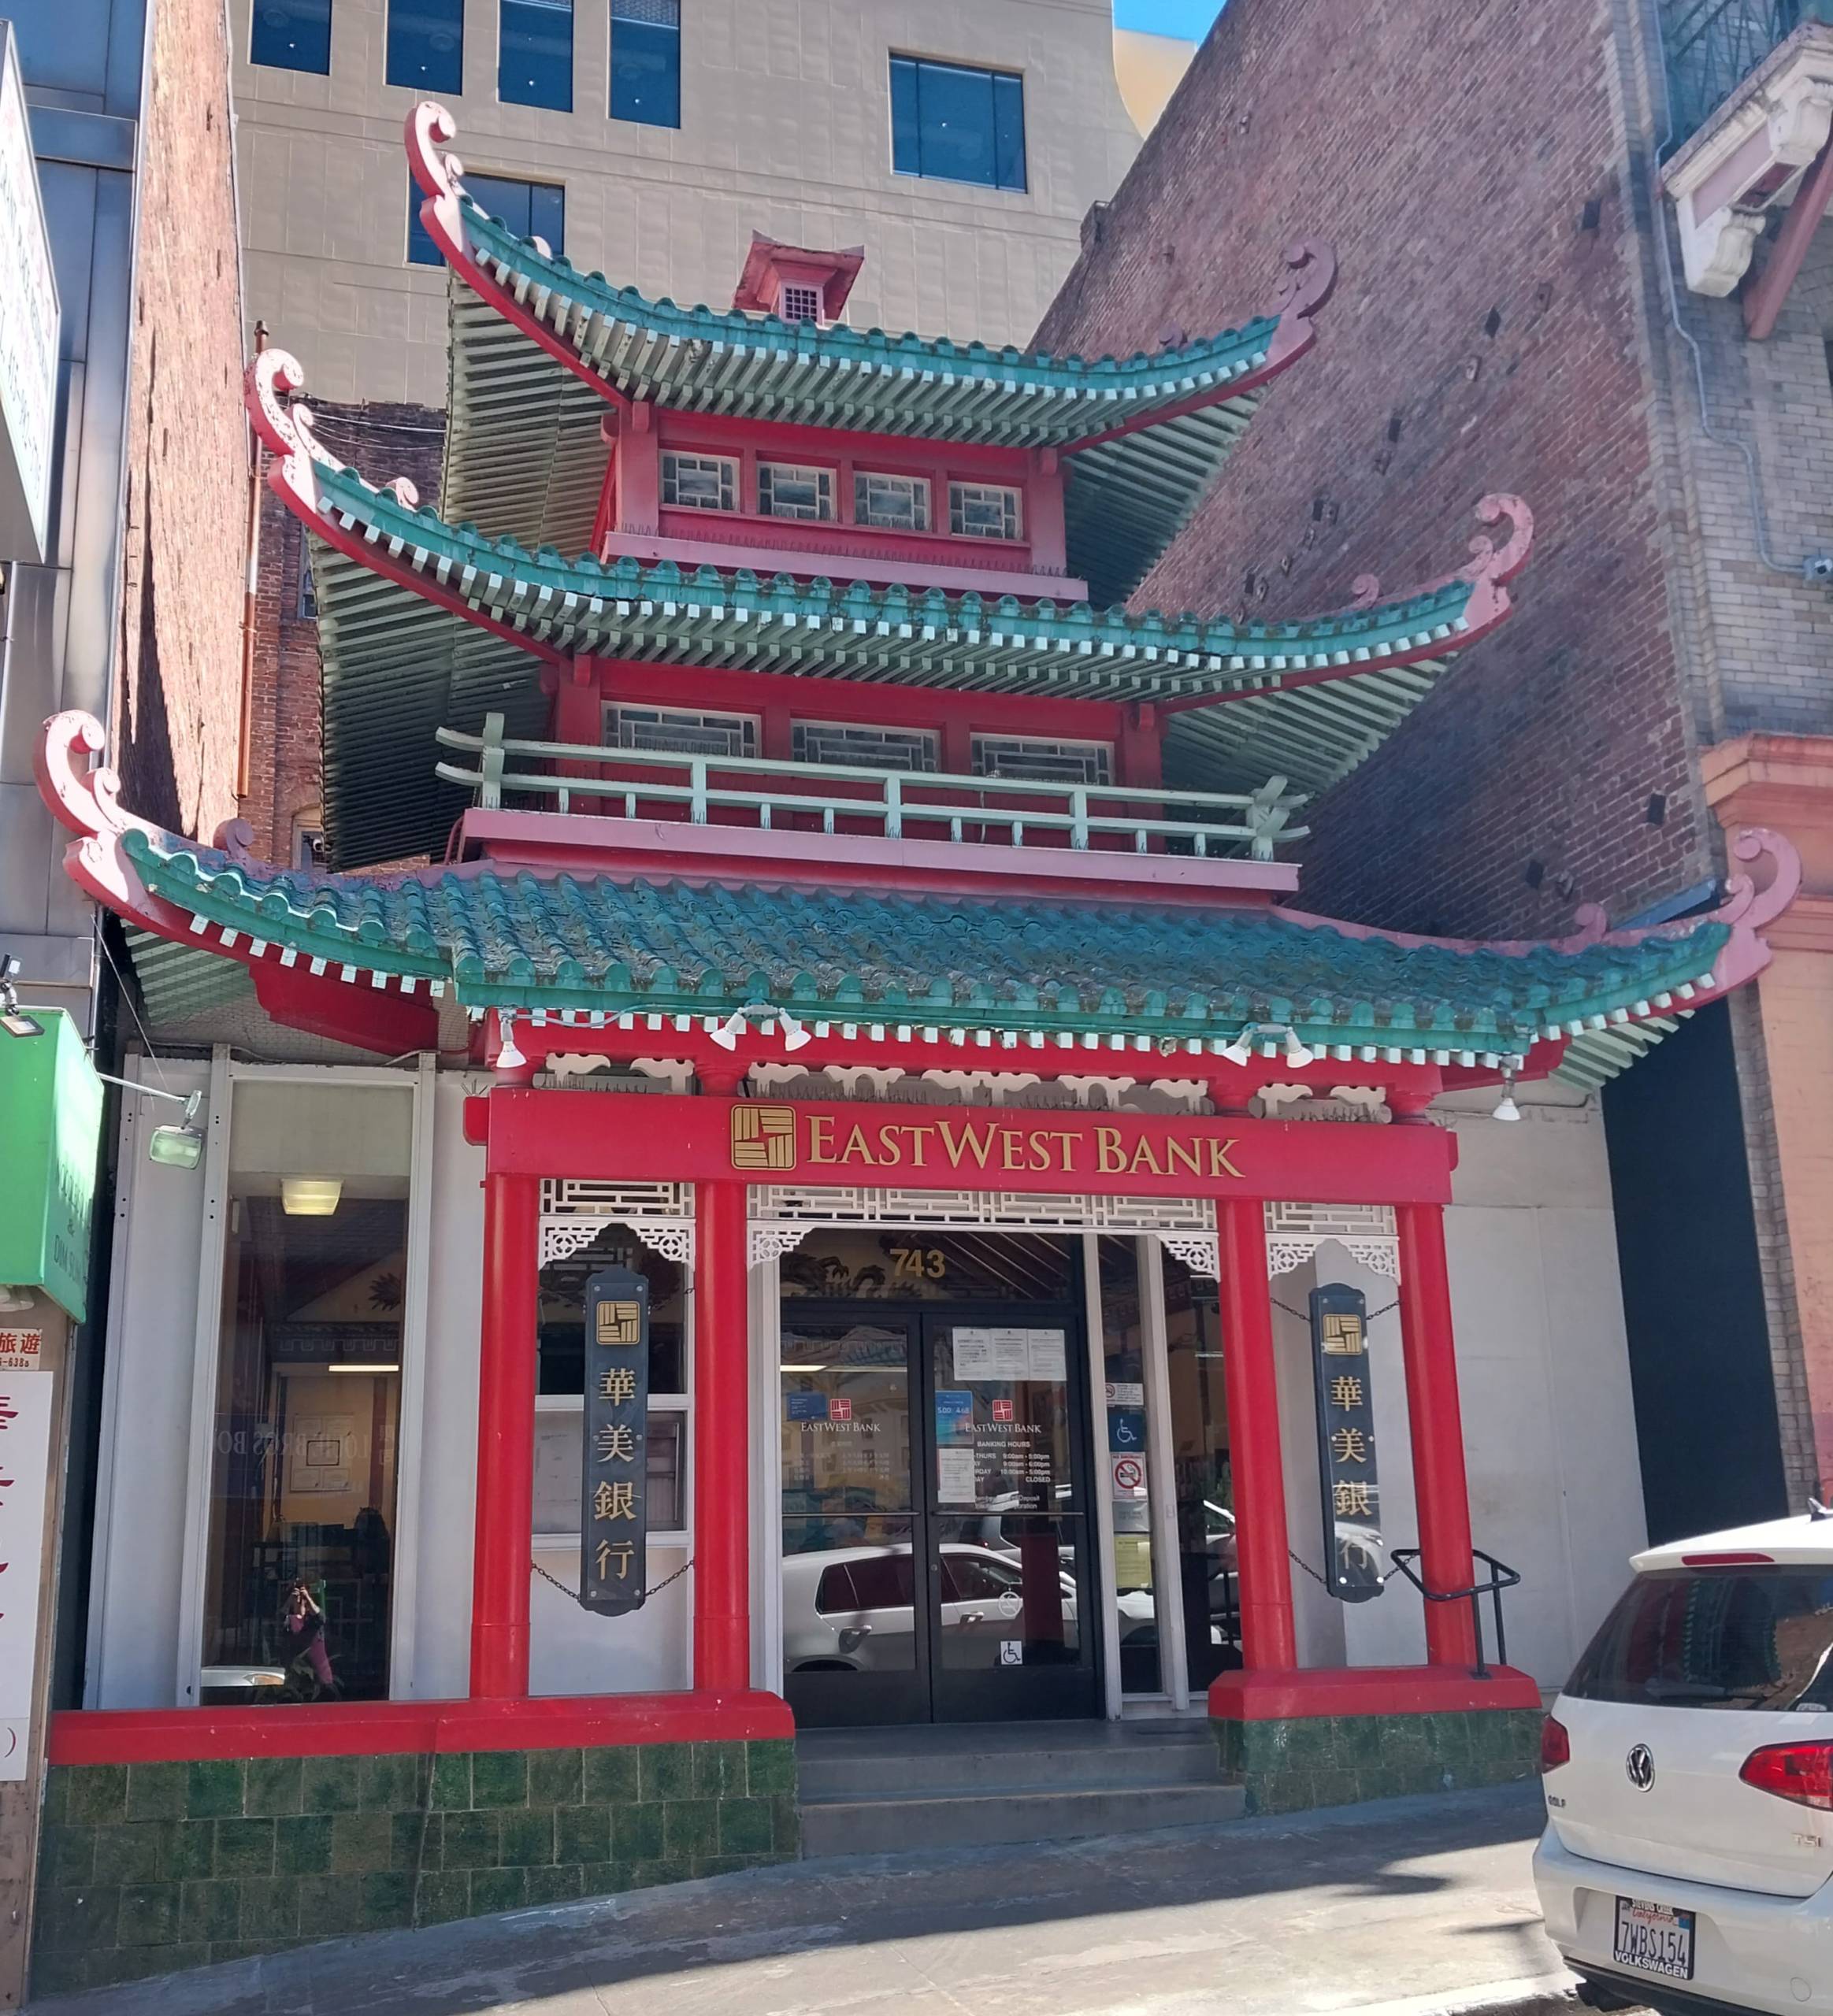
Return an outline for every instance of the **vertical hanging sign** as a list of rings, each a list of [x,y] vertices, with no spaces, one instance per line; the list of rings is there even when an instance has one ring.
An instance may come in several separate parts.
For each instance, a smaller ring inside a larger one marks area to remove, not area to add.
[[[587,1280],[584,1298],[585,1346],[581,1604],[586,1609],[614,1616],[639,1609],[645,1599],[647,1518],[645,1498],[650,1315],[648,1284],[636,1271],[621,1266],[598,1270]]]
[[[1327,1584],[1331,1595],[1345,1602],[1367,1601],[1382,1593],[1380,1512],[1365,1298],[1359,1290],[1332,1283],[1313,1289],[1308,1299],[1316,1396],[1323,1534]]]
[[[0,1332],[27,1349],[7,1353],[8,1369],[0,1372],[0,1782],[23,1781],[26,1775],[38,1655],[41,1576],[44,1564],[44,1530],[55,1377],[50,1371],[13,1369],[20,1363],[35,1364],[39,1332]]]

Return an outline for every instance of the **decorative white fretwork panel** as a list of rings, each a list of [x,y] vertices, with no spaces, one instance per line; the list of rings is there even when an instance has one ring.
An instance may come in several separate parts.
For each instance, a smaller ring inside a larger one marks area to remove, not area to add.
[[[816,1225],[856,1225],[1019,1231],[1073,1236],[1089,1230],[1122,1236],[1155,1235],[1195,1273],[1214,1277],[1219,1267],[1214,1206],[1208,1199],[903,1188],[763,1185],[751,1191],[751,1258],[755,1263],[792,1250]]]
[[[621,1183],[588,1180],[544,1179],[541,1184],[539,1262],[543,1266],[581,1251],[609,1225],[623,1225],[646,1247],[685,1267],[692,1267],[694,1252],[692,1185],[685,1183]]]
[[[1331,1241],[1341,1247],[1355,1262],[1390,1279],[1399,1279],[1397,1232],[1393,1213],[1390,1206],[1269,1202],[1264,1206],[1269,1276],[1293,1272],[1309,1261],[1324,1242]]]

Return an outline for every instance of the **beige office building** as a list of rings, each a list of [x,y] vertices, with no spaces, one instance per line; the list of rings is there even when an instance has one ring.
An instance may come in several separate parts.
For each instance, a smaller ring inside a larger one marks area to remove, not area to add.
[[[1115,188],[1141,144],[1119,85],[1109,0],[247,0],[234,78],[250,312],[302,359],[312,394],[327,401],[445,404],[446,272],[412,235],[401,124],[417,99],[435,97],[452,110],[467,171],[501,198],[505,219],[559,241],[568,258],[648,294],[727,307],[753,231],[796,246],[863,246],[867,257],[846,312],[854,325],[1022,342],[1074,259],[1085,213]]]

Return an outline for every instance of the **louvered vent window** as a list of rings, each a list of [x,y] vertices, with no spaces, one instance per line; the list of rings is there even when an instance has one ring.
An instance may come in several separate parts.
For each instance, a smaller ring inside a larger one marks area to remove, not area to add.
[[[922,729],[814,721],[796,721],[792,727],[792,754],[796,761],[868,767],[895,772],[935,772],[938,767],[939,739],[935,732]]]
[[[781,289],[781,318],[788,323],[814,323],[819,321],[822,304],[821,291],[818,287],[808,285],[785,284]]]
[[[663,506],[709,510],[730,511],[735,509],[737,465],[733,458],[666,451],[661,456],[661,495]]]
[[[829,469],[761,461],[758,465],[759,510],[762,515],[781,518],[823,521],[833,519],[833,472]]]
[[[755,717],[684,711],[608,704],[604,710],[603,742],[607,747],[677,753],[687,756],[748,758],[757,754],[757,724]]]
[[[909,532],[927,532],[929,525],[929,485],[925,479],[913,476],[859,472],[855,476],[855,521],[862,526]]]
[[[955,536],[1012,541],[1020,537],[1020,492],[1015,487],[952,481],[949,486],[950,530]]]
[[[1047,739],[1031,737],[975,736],[972,740],[972,762],[974,775],[1059,783],[1067,786],[1109,784],[1111,781],[1111,745],[1099,743]]]

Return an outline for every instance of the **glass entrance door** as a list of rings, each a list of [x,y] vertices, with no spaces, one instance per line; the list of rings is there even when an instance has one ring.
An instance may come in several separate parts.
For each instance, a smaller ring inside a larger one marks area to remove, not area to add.
[[[781,1356],[783,1644],[786,1692],[800,1725],[1066,1717],[1098,1712],[1085,1509],[1089,1497],[1081,1333],[1070,1310],[1001,1303],[981,1310],[797,1303],[785,1306]]]

